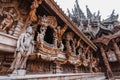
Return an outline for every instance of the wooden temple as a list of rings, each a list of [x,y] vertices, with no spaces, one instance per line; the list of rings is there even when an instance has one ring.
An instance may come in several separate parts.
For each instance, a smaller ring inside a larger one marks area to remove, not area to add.
[[[83,76],[95,77],[103,74],[100,73],[106,73],[106,77],[111,80],[114,80],[114,76],[113,72],[120,72],[120,58],[119,41],[120,43],[119,37],[120,31],[119,33],[119,28],[118,15],[115,15],[113,11],[109,18],[103,21],[100,20],[100,14],[92,14],[87,6],[87,18],[84,14],[80,8],[77,0],[76,1],[75,7],[71,13],[68,9],[68,16],[61,10],[54,0],[0,0],[0,76],[0,80],[11,79],[39,80],[44,80],[42,79],[49,80],[59,80],[71,80],[82,79]]]
[[[68,10],[68,15],[70,18],[74,23],[80,30],[81,31],[96,45],[98,49],[97,50],[94,54],[96,55],[93,55],[99,58],[99,63],[101,67],[101,71],[106,71],[106,74],[108,78],[112,78],[112,79],[116,78],[113,76],[119,76],[120,66],[119,59],[120,61],[120,48],[119,43],[120,41],[119,36],[120,38],[120,33],[119,29],[120,30],[119,26],[120,26],[118,19],[118,14],[115,14],[115,10],[112,11],[112,12],[107,19],[101,20],[101,18],[100,11],[98,11],[97,15],[96,13],[92,13],[88,7],[87,5],[86,8],[87,15],[86,17],[80,8],[79,3],[78,5],[78,0],[76,0],[74,7],[71,13],[69,9]]]

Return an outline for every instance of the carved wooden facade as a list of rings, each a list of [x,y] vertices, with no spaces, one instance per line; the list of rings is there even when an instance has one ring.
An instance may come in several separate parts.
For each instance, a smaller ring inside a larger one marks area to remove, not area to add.
[[[39,73],[43,74],[48,73],[58,73],[87,72],[99,72],[100,70],[97,63],[98,60],[93,56],[93,52],[97,49],[95,45],[74,25],[53,0],[1,0],[0,3],[0,74],[4,75],[13,72],[13,74],[15,70],[21,70],[23,69],[27,71],[27,73]],[[29,46],[25,44],[26,43],[30,41],[24,41],[28,38],[32,39],[30,37],[34,38],[34,41],[28,45],[32,44],[34,45],[33,52],[29,50]],[[17,60],[19,61],[24,60],[23,61],[22,65],[16,63],[16,65],[21,65],[11,69],[11,66],[16,66],[12,64]],[[21,60],[19,60],[13,56],[17,56],[19,52],[21,53],[19,57],[21,57]],[[23,40],[23,42],[19,39],[24,35]],[[32,32],[28,29],[31,25],[32,29]],[[17,44],[20,44],[20,48],[18,48]],[[26,47],[23,49],[22,45]],[[29,54],[26,53],[29,52]],[[20,49],[22,48],[23,50]]]
[[[68,15],[78,28],[81,31],[91,40],[92,40],[94,44],[98,47],[98,50],[94,53],[97,53],[93,56],[97,56],[95,57],[99,58],[99,62],[101,66],[101,70],[105,71],[105,68],[106,70],[106,72],[108,76],[108,78],[113,79],[114,79],[113,73],[115,72],[115,73],[120,71],[120,65],[119,61],[120,57],[120,38],[119,40],[120,34],[120,30],[119,32],[120,28],[119,29],[120,25],[120,22],[118,20],[118,14],[115,14],[115,10],[113,10],[109,17],[106,19],[102,21],[101,18],[99,10],[97,14],[94,13],[93,15],[92,13],[89,9],[87,5],[86,7],[87,15],[86,17],[80,8],[78,2],[78,0],[76,0],[74,8],[72,10],[72,14],[68,9]],[[103,66],[106,66],[106,68],[105,67]],[[119,67],[114,67],[117,66]],[[104,60],[104,64],[103,62]]]

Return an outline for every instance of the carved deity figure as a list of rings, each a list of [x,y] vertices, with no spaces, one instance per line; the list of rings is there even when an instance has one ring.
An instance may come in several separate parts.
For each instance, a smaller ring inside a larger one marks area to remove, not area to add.
[[[58,26],[57,28],[58,40],[59,41],[63,40],[62,39],[62,37],[65,31],[67,30],[68,26],[66,24],[62,29],[61,26]]]
[[[56,48],[58,47],[58,40],[57,29],[54,29],[53,38],[54,42],[53,40],[54,48]]]
[[[43,0],[34,0],[31,6],[31,10],[29,14],[30,16],[30,20],[33,21],[37,21],[36,10],[39,6],[40,3],[41,5],[42,1]]]
[[[7,27],[11,27],[14,21],[13,19],[15,15],[14,13],[13,15],[13,10],[11,9],[10,8],[9,12],[5,12],[5,11],[2,13],[6,14],[7,17],[5,18],[4,19],[1,23],[0,27],[1,29],[6,30]]]
[[[79,47],[78,51],[80,59],[82,58],[82,49],[83,48]]]
[[[10,68],[10,70],[16,70],[19,69],[17,68],[22,69],[26,67],[26,62],[28,58],[29,55],[33,53],[34,47],[33,35],[32,37],[33,33],[32,30],[32,26],[29,26],[26,31],[25,33],[24,31],[23,35],[22,33],[18,39],[17,43],[17,47],[14,55],[15,58]]]
[[[45,27],[41,26],[40,31],[40,33],[38,33],[37,40],[40,44],[41,48],[43,49],[44,38],[47,27]]]
[[[71,47],[68,39],[66,39],[66,46],[65,44],[66,47],[68,52],[71,52]]]
[[[60,51],[63,51],[64,47],[63,43],[62,42],[61,40],[60,42],[60,46],[59,47]]]

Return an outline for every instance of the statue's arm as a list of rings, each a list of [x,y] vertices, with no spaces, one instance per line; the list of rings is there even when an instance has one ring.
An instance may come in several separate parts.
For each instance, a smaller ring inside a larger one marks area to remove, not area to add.
[[[21,36],[18,38],[16,51],[19,51],[20,47]]]
[[[25,47],[23,43],[24,43],[25,34],[22,34],[21,37],[20,43],[23,50],[25,50]]]
[[[33,53],[34,49],[35,42],[32,37],[32,42],[31,40],[32,46],[31,53]]]

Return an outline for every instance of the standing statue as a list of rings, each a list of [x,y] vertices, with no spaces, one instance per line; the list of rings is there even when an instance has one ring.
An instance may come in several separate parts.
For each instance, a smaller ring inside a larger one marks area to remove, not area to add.
[[[54,29],[53,38],[54,42],[53,40],[54,48],[58,48],[58,40],[57,29]]]
[[[37,40],[38,44],[39,42],[40,44],[41,49],[43,49],[44,38],[47,27],[45,27],[41,26],[40,31],[40,33],[38,33]]]
[[[60,46],[59,47],[60,51],[63,51],[64,50],[64,46],[61,40],[60,42]]]
[[[22,69],[26,67],[26,62],[30,54],[32,54],[34,49],[34,44],[33,37],[32,26],[29,26],[26,31],[25,33],[24,31],[23,35],[22,33],[18,39],[17,43],[17,47],[14,55],[15,58],[10,68],[10,70],[12,70],[16,71],[18,69]]]
[[[81,60],[82,57],[82,48],[80,46],[78,49],[78,53],[80,54],[78,54]]]

